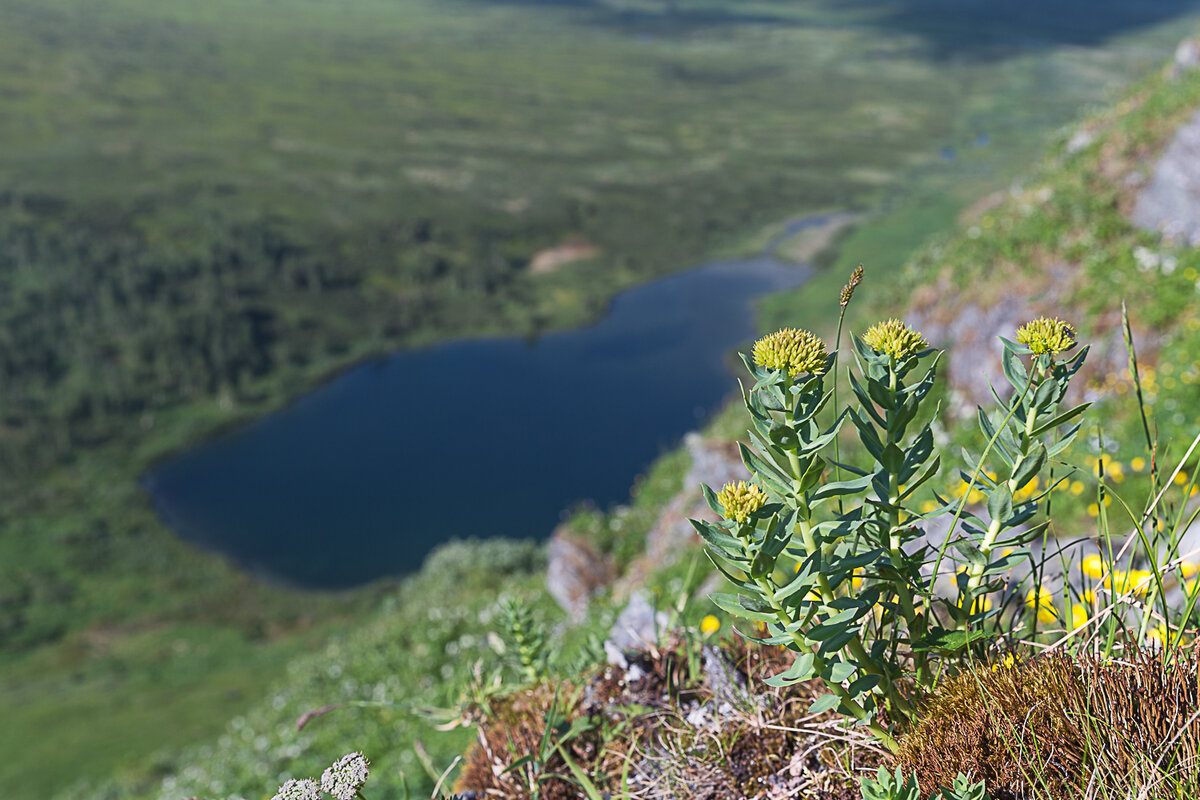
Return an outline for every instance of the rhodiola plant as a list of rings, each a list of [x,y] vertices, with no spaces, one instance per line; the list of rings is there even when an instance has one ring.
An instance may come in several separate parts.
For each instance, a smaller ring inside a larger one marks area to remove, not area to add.
[[[760,339],[744,360],[753,382],[743,394],[751,426],[739,452],[752,480],[703,491],[720,522],[693,521],[715,566],[737,590],[711,598],[727,613],[742,620],[741,635],[795,651],[793,665],[771,680],[776,686],[821,678],[830,691],[812,704],[813,713],[837,708],[894,751],[896,731],[911,720],[921,693],[933,685],[938,672],[931,661],[957,658],[983,636],[991,611],[983,596],[1041,529],[1035,521],[1047,493],[1015,496],[1043,472],[1079,429],[1076,419],[1087,406],[1060,409],[1070,380],[1084,362],[1086,347],[1069,360],[1059,356],[1074,346],[1074,330],[1057,320],[1038,319],[1020,330],[1016,342],[1004,340],[1004,372],[1013,388],[1008,398],[997,392],[997,410],[979,412],[980,425],[988,441],[979,457],[968,455],[961,479],[987,496],[987,519],[947,499],[923,514],[913,508],[915,497],[940,471],[946,460],[935,445],[933,395],[940,356],[919,333],[898,320],[886,320],[851,338],[850,397],[845,407],[832,407],[839,361],[820,338],[805,330],[785,329]],[[858,439],[856,463],[839,461],[836,444],[843,431]],[[934,546],[925,531],[935,517],[952,518],[948,534]],[[940,595],[938,577],[946,571],[957,591]]]

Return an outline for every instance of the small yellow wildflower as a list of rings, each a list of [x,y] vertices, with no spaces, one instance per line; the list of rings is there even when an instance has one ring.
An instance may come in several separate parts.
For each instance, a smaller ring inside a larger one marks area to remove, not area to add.
[[[1071,605],[1071,629],[1077,629],[1082,627],[1089,621],[1089,614],[1083,606],[1079,605]]]
[[[1132,594],[1143,595],[1148,592],[1153,581],[1153,573],[1148,571],[1135,569],[1128,572],[1116,570],[1105,579],[1105,587],[1114,593],[1119,595]]]
[[[891,319],[871,326],[862,336],[863,342],[876,351],[889,355],[898,360],[903,360],[927,348],[928,344],[923,336],[898,319]]]
[[[927,514],[939,509],[939,504],[933,500],[926,500],[921,503],[920,508],[920,512],[923,514]]]
[[[1105,570],[1103,562],[1101,558],[1098,554],[1088,554],[1082,560],[1081,567],[1081,571],[1087,576],[1094,579],[1098,579],[1104,574]]]
[[[743,524],[747,522],[750,516],[764,506],[767,501],[767,496],[763,490],[755,484],[741,481],[726,484],[717,497],[725,518]]]
[[[1076,333],[1073,326],[1060,320],[1041,317],[1027,323],[1016,332],[1016,340],[1027,347],[1035,354],[1056,353],[1071,349],[1076,343]]]
[[[1025,602],[1026,606],[1032,609],[1036,607],[1038,621],[1044,624],[1054,623],[1058,618],[1058,614],[1053,605],[1053,595],[1048,589],[1042,588],[1038,590],[1031,590],[1027,593]]]
[[[1093,503],[1088,505],[1087,512],[1090,516],[1095,517],[1099,516],[1099,507],[1097,503]]]
[[[823,340],[810,332],[801,329],[785,328],[755,341],[752,352],[754,361],[759,367],[786,370],[790,377],[794,378],[801,373],[821,374],[826,370],[828,354]]]
[[[1010,669],[1014,667],[1019,663],[1019,659],[1010,652],[992,666],[990,671],[995,672],[1001,669]]]
[[[1146,633],[1148,640],[1160,646],[1168,646],[1172,644],[1180,644],[1185,643],[1181,631],[1172,631],[1164,625],[1160,624]]]
[[[1075,480],[1070,482],[1069,488],[1072,495],[1078,496],[1083,494],[1086,488],[1082,482],[1077,480]]]
[[[1095,591],[1089,588],[1084,591],[1082,596],[1085,603],[1091,606],[1096,606],[1097,597]]]
[[[702,634],[707,637],[716,633],[720,628],[720,620],[715,616],[710,614],[705,616],[700,623],[700,629]]]
[[[1189,475],[1184,471],[1180,470],[1175,476],[1174,479],[1174,483],[1181,486],[1187,484]]]
[[[1200,574],[1200,562],[1185,560],[1180,563],[1180,570],[1183,577],[1190,579]]]
[[[1143,471],[1146,467],[1146,460],[1141,457],[1136,457],[1131,460],[1130,465],[1133,470],[1137,472]]]

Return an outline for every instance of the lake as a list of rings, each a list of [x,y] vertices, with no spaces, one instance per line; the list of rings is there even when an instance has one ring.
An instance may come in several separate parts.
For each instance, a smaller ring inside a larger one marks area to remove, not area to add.
[[[754,298],[799,284],[809,273],[805,268],[764,256],[736,261],[712,263],[631,289],[616,297],[606,318],[590,327],[545,335],[533,341],[517,338],[460,341],[403,352],[358,366],[278,413],[167,462],[146,475],[143,482],[162,518],[180,535],[202,547],[218,551],[265,579],[317,589],[343,588],[415,570],[434,546],[453,538],[482,537],[545,538],[570,508],[586,500],[603,507],[626,501],[637,474],[707,418],[736,388],[730,352],[756,336]],[[789,226],[786,235],[821,220]]]

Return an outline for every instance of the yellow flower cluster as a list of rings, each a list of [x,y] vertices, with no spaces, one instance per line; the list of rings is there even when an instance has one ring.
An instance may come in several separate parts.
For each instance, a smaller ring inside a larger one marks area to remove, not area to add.
[[[1016,340],[1027,347],[1035,354],[1057,353],[1073,348],[1076,343],[1076,333],[1073,326],[1056,318],[1040,317],[1019,328],[1016,333]]]
[[[1154,574],[1148,570],[1136,569],[1131,570],[1109,569],[1099,554],[1089,554],[1081,561],[1081,572],[1093,580],[1103,580],[1104,588],[1117,595],[1135,594],[1143,597],[1150,589],[1154,582]]]
[[[810,332],[800,329],[786,328],[759,339],[753,346],[752,353],[754,362],[762,368],[786,370],[791,378],[803,373],[822,374],[826,369],[828,353],[823,340]]]
[[[717,500],[721,506],[724,517],[742,524],[746,523],[751,515],[763,507],[767,501],[767,494],[756,484],[740,481],[726,484],[717,496]]]
[[[901,321],[895,318],[874,324],[862,335],[862,341],[877,352],[889,355],[898,360],[903,360],[927,348],[928,344],[923,336]]]
[[[1031,590],[1026,594],[1025,607],[1036,610],[1039,623],[1047,625],[1061,621],[1064,617],[1055,604],[1053,593],[1043,586],[1041,589]],[[1074,630],[1082,628],[1090,620],[1090,614],[1086,606],[1073,602],[1068,598],[1066,604],[1068,612],[1065,618],[1069,618],[1070,622],[1068,630]],[[1091,590],[1087,590],[1084,594],[1085,602],[1092,606],[1095,602],[1095,593]]]

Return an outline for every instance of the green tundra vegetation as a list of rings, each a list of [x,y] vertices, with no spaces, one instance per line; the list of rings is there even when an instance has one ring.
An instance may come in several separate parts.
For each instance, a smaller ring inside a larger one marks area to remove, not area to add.
[[[1052,490],[1058,532],[1095,529],[1125,531],[1122,508],[1145,509],[1151,486],[1169,485],[1167,504],[1155,507],[1167,530],[1177,531],[1188,522],[1181,499],[1194,492],[1194,458],[1173,473],[1200,421],[1180,410],[1195,409],[1197,304],[1186,300],[1198,291],[1200,256],[1131,227],[1122,216],[1136,187],[1113,177],[1149,167],[1178,127],[1200,104],[1200,72],[1175,82],[1156,76],[1136,84],[1119,103],[1092,114],[1077,128],[1062,131],[1050,154],[1005,198],[965,215],[958,231],[933,238],[892,273],[869,271],[851,306],[870,319],[901,310],[895,298],[936,282],[947,308],[960,307],[963,296],[994,298],[1022,290],[1012,276],[1052,258],[1072,268],[1067,282],[1081,295],[1068,297],[1081,344],[1120,335],[1119,296],[1126,295],[1141,359],[1141,405],[1132,399],[1139,389],[1120,374],[1079,375],[1101,404],[1064,457],[1082,465]],[[165,746],[152,759],[132,760],[113,777],[78,783],[61,797],[153,797],[165,790],[177,794],[268,796],[285,778],[316,774],[344,751],[362,750],[375,762],[369,796],[394,797],[425,793],[473,736],[464,730],[436,731],[478,683],[476,663],[499,669],[507,684],[520,685],[526,669],[515,652],[499,648],[493,634],[504,631],[497,600],[520,600],[537,626],[562,626],[562,615],[543,590],[543,555],[534,544],[495,541],[448,545],[380,605],[271,676],[271,688],[257,701],[245,701],[219,734],[181,749]],[[676,452],[657,464],[639,484],[628,509],[577,514],[572,525],[627,561],[669,497],[681,488],[687,458]],[[706,598],[707,569],[697,547],[693,555],[649,577],[645,588],[681,624],[699,629],[702,617],[727,632],[730,620]],[[606,631],[616,608],[601,597],[584,625],[562,628],[547,669],[572,670],[597,655],[595,637]],[[1094,613],[1079,596],[1055,594],[1044,601],[1039,591],[1030,611],[1043,629]],[[810,298],[787,292],[770,303],[782,324],[811,320]],[[710,423],[712,435],[744,437],[745,410],[737,406]],[[1193,621],[1173,615],[1164,631],[1147,615],[1137,633],[1167,643]],[[955,469],[947,467],[929,484],[946,498],[965,495]],[[832,333],[838,297],[836,287],[824,297],[821,319]],[[953,435],[979,454],[988,438],[958,430]],[[1147,268],[1144,252],[1177,259],[1171,269]],[[1082,149],[1066,147],[1073,130],[1089,130],[1093,142]],[[341,705],[297,730],[294,722],[309,710]],[[1085,562],[1069,567],[1096,578],[1103,575]],[[1141,415],[1143,408],[1156,445],[1147,446]],[[884,218],[879,236],[889,241],[897,230]],[[1093,282],[1120,288],[1100,297]],[[907,758],[925,770],[910,740]],[[848,441],[847,460],[865,454]],[[923,404],[934,405],[940,396],[936,388]],[[1020,503],[1038,494],[1025,486]],[[440,597],[435,605],[407,600]],[[1153,566],[1167,581],[1167,564]],[[1144,608],[1136,591],[1131,608]]]
[[[154,461],[280,405],[359,358],[452,336],[528,334],[592,319],[620,288],[711,256],[755,248],[786,220],[827,209],[865,212],[867,220],[844,239],[843,256],[889,269],[979,194],[1005,184],[1082,105],[1099,100],[1160,60],[1188,26],[1188,3],[1064,2],[1061,16],[923,0],[872,5],[835,2],[506,2],[423,0],[150,2],[146,0],[11,0],[0,28],[0,367],[0,718],[0,776],[36,795],[127,768],[139,786],[184,762],[140,760],[149,751],[203,740],[285,678],[285,664],[305,650],[322,664],[326,636],[413,589],[376,586],[354,593],[318,596],[258,582],[174,539],[151,509],[136,480]],[[811,296],[791,294],[766,305],[769,320],[811,315]],[[411,731],[402,725],[389,735],[411,771]],[[554,268],[532,268],[547,250],[574,255]],[[446,701],[441,683],[414,687],[414,696]],[[437,675],[445,652],[417,640]],[[535,568],[513,556],[514,575]]]

